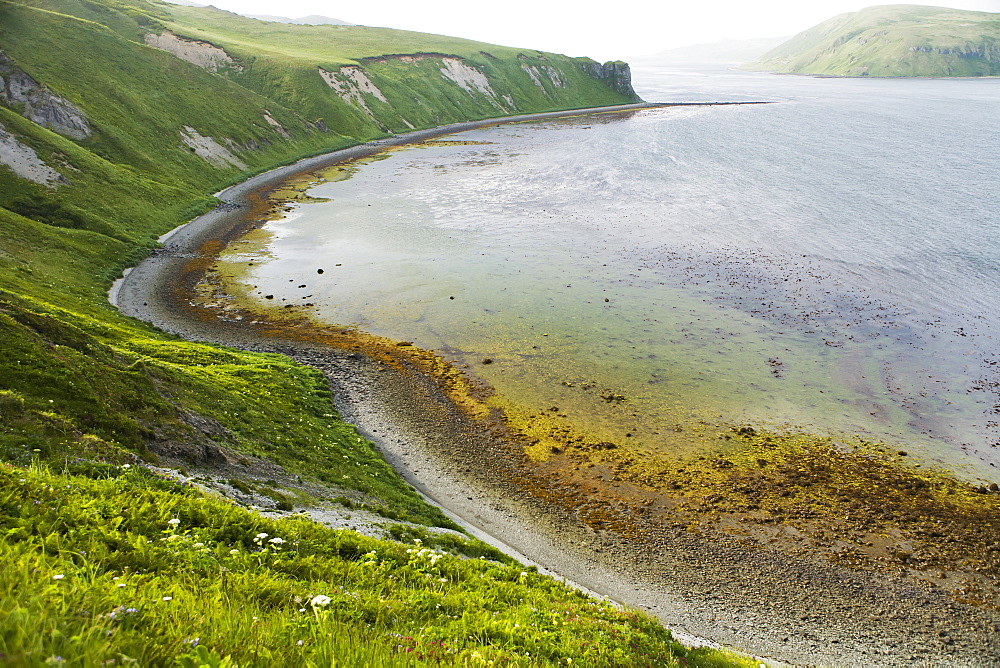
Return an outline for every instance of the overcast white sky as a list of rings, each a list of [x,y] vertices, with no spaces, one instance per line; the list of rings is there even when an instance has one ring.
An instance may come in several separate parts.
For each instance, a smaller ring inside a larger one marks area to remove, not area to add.
[[[316,14],[360,24],[450,35],[510,46],[530,48],[576,56],[588,56],[602,61],[650,54],[680,46],[729,39],[789,36],[840,13],[884,3],[847,0],[627,0],[580,0],[555,2],[551,0],[506,0],[489,2],[468,0],[367,0],[351,3],[333,3],[328,0],[197,0],[239,13],[277,15],[295,18]],[[1000,0],[943,0],[936,2],[910,2],[1000,13]]]

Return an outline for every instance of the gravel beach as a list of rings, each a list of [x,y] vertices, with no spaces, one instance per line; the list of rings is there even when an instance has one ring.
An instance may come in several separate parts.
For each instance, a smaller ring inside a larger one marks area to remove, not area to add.
[[[191,291],[220,248],[252,226],[268,208],[264,192],[294,174],[376,153],[387,148],[495,123],[588,113],[584,110],[466,123],[402,135],[310,159],[260,175],[217,194],[224,204],[164,237],[162,246],[115,284],[110,297],[122,312],[185,338],[286,355],[321,370],[329,379],[340,415],[377,444],[393,467],[409,482],[478,537],[593,592],[657,616],[685,642],[712,642],[776,662],[800,665],[918,665],[991,666],[1000,664],[1000,612],[957,602],[941,590],[924,587],[905,577],[840,568],[812,554],[792,555],[723,533],[680,531],[619,508],[632,527],[627,536],[616,530],[596,530],[583,521],[569,497],[550,494],[561,482],[528,460],[520,443],[510,440],[494,421],[472,419],[449,399],[436,380],[409,361],[408,351],[385,344],[380,354],[371,354],[380,344],[332,346],[304,333],[224,318],[210,310],[191,307]],[[591,111],[623,111],[663,105],[632,105]]]

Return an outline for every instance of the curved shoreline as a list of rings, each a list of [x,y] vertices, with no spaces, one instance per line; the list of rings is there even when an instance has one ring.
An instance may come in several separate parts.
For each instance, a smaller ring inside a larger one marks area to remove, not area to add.
[[[239,234],[247,220],[261,205],[259,193],[294,174],[377,153],[386,148],[492,124],[679,105],[628,105],[617,107],[537,114],[456,124],[377,141],[309,159],[258,175],[217,194],[225,204],[160,238],[166,244],[137,266],[118,285],[115,297],[120,310],[183,337],[284,354],[321,369],[331,381],[340,414],[379,446],[392,466],[413,486],[471,527],[478,536],[491,538],[547,569],[607,597],[649,611],[689,642],[703,637],[760,656],[801,663],[909,665],[915,660],[941,664],[990,665],[1000,657],[1000,642],[988,636],[996,633],[996,615],[954,603],[939,593],[920,590],[900,578],[873,576],[785,555],[722,536],[712,539],[689,535],[656,535],[632,544],[609,532],[596,532],[578,521],[571,509],[542,505],[537,498],[509,481],[519,475],[500,438],[488,433],[444,400],[432,379],[396,369],[373,358],[316,344],[261,338],[256,331],[243,325],[195,318],[182,305],[186,277],[197,273],[201,252],[216,250]],[[947,628],[951,645],[939,643],[938,629]]]

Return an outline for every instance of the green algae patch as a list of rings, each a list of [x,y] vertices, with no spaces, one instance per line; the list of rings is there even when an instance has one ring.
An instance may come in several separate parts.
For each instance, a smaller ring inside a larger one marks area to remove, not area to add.
[[[502,412],[507,426],[525,439],[524,450],[531,460],[537,462],[547,462],[552,455],[558,454],[570,444],[577,447],[585,443],[593,444],[599,442],[593,436],[581,430],[569,420],[567,414],[561,413],[559,406],[552,406],[548,410],[536,413],[526,409],[500,396],[493,396],[486,402],[493,408]]]
[[[284,180],[280,185],[266,191],[266,197],[277,209],[290,202],[306,202],[329,201],[328,199],[312,197],[307,194],[308,190],[325,183],[345,180],[353,175],[364,164],[373,158],[363,158],[356,160],[337,164],[293,175]]]
[[[433,139],[420,142],[420,145],[425,146],[443,146],[447,147],[454,146],[475,146],[490,145],[494,142],[484,141],[462,140]]]
[[[568,442],[543,461],[541,475],[558,477],[559,485],[546,491],[548,498],[577,511],[595,528],[612,529],[638,540],[651,529],[702,534],[723,533],[800,556],[818,555],[847,568],[892,572],[944,589],[961,602],[1000,607],[1000,492],[995,484],[990,486],[961,482],[947,472],[910,462],[909,454],[861,439],[842,441],[805,434],[777,434],[747,426],[719,427],[701,425],[704,433],[727,445],[716,454],[667,461],[619,447],[596,448]]]
[[[540,501],[572,510],[595,530],[612,530],[627,540],[641,541],[651,527],[710,536],[719,533],[750,539],[760,545],[804,556],[819,555],[847,568],[898,573],[944,589],[961,601],[994,607],[1000,602],[1000,497],[995,488],[963,482],[943,471],[911,463],[909,455],[860,438],[842,441],[806,434],[780,434],[743,426],[726,426],[696,420],[674,424],[669,437],[678,441],[678,452],[698,451],[704,454],[671,460],[635,441],[610,441],[582,430],[556,405],[545,411],[531,411],[495,393],[459,368],[431,352],[353,330],[338,330],[286,315],[283,326],[272,321],[267,329],[274,338],[296,338],[359,351],[396,367],[432,377],[453,403],[491,433],[519,444],[531,463],[518,483]]]

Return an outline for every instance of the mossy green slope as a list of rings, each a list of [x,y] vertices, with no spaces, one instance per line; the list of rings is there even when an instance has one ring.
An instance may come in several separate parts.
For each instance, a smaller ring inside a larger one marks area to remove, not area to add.
[[[261,22],[210,8],[172,7],[166,27],[180,35],[206,41],[223,48],[248,67],[228,75],[257,91],[273,90],[275,96],[289,102],[304,99],[314,103],[307,107],[312,115],[329,123],[338,100],[322,92],[321,79],[315,75],[318,67],[335,73],[341,66],[358,66],[386,99],[371,94],[363,96],[372,113],[366,122],[393,132],[518,111],[544,111],[634,101],[634,96],[617,93],[592,75],[597,64],[586,58],[574,58],[527,49],[516,49],[449,37],[362,26],[299,26]],[[442,76],[442,61],[458,59],[464,67],[458,75],[482,73],[493,94],[483,84],[482,80],[457,83]],[[428,91],[434,92],[434,104],[428,104]],[[273,89],[275,80],[282,82],[279,90]]]
[[[910,5],[885,5],[837,16],[797,35],[746,67],[753,69],[790,73],[841,76],[914,77],[1000,76],[1000,14]]]

